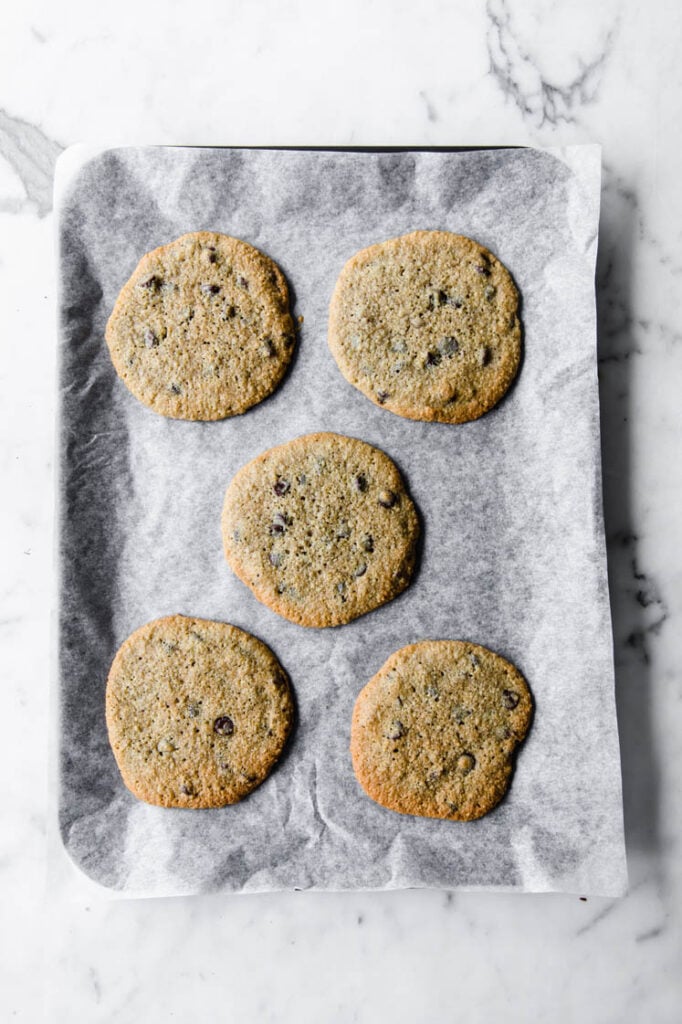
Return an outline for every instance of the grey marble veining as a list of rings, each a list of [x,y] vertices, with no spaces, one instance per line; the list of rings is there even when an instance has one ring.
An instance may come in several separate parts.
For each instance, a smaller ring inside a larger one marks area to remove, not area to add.
[[[12,168],[19,178],[25,190],[27,203],[36,209],[40,217],[46,216],[52,210],[52,193],[54,173],[56,161],[63,147],[53,140],[47,137],[40,127],[15,116],[11,116],[4,110],[0,108],[0,157]],[[9,197],[3,200],[0,196],[0,210],[13,213],[22,211],[23,205],[14,203]]]
[[[614,5],[606,4],[594,9],[588,25],[587,46],[574,53],[569,72],[556,76],[552,74],[553,62],[546,59],[550,54],[534,42],[537,31],[567,14],[559,3],[524,5],[513,0],[487,0],[486,11],[489,22],[486,38],[491,74],[506,97],[514,103],[524,119],[539,127],[576,122],[582,106],[597,102],[601,79],[612,48],[617,30],[617,18],[610,13]]]
[[[682,558],[679,388],[682,377],[682,253],[680,9],[672,0],[559,3],[551,0],[464,0],[460,4],[350,1],[341,8],[309,2],[203,5],[119,4],[115,20],[105,6],[69,0],[61,5],[14,9],[4,23],[0,69],[0,292],[3,302],[0,471],[3,481],[0,616],[6,730],[1,748],[4,777],[12,781],[0,806],[0,878],[3,918],[0,1017],[28,1021],[136,1021],[203,1020],[327,1022],[482,1021],[675,1022],[680,1016],[682,702],[679,683]],[[50,208],[50,173],[61,147],[80,140],[204,144],[468,145],[602,143],[604,167],[597,284],[603,472],[630,892],[623,900],[427,892],[318,894],[111,903],[64,877],[44,886],[50,613],[55,289]]]

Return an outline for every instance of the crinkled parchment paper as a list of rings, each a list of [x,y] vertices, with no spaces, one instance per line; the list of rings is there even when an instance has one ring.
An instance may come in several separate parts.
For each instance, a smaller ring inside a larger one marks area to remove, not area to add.
[[[63,845],[86,875],[112,890],[139,895],[307,888],[334,889],[416,887],[487,888],[621,894],[625,885],[621,788],[601,501],[594,286],[600,179],[599,148],[588,146],[551,151],[367,152],[133,148],[103,152],[60,168],[57,188],[60,273],[61,411],[59,445],[59,580],[58,737],[54,793]],[[345,382],[326,348],[328,301],[342,264],[361,247],[419,228],[439,228],[470,235],[496,253],[511,271],[522,293],[525,355],[518,382],[500,407],[476,422],[459,426],[410,422],[378,408]],[[399,464],[422,515],[424,539],[419,575],[396,601],[340,629],[305,630],[269,612],[230,572],[221,550],[220,513],[224,489],[240,465],[271,446],[312,430],[339,431],[380,446]],[[105,681],[114,652],[132,630],[157,616],[176,612],[235,623],[268,643],[292,676],[299,721],[286,755],[269,780],[240,805],[209,811],[164,810],[140,803],[124,788],[107,741],[104,713]],[[119,290],[143,253],[188,231],[209,229],[241,237],[276,259],[291,284],[295,314],[305,317],[292,370],[273,396],[243,416],[202,425],[161,418],[135,400],[115,375],[104,341],[105,323]],[[425,638],[467,638],[501,652],[521,669],[533,690],[537,712],[506,800],[477,823],[457,823],[400,816],[369,801],[354,780],[348,749],[351,713],[356,694],[395,648]]]

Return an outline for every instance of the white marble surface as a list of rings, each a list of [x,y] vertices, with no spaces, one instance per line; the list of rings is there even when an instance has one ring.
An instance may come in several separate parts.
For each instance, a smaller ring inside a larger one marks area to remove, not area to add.
[[[450,2],[216,2],[95,5],[28,0],[3,11],[0,39],[0,299],[1,303],[0,434],[0,634],[5,717],[0,753],[6,793],[0,807],[0,1018],[10,1020],[151,1022],[173,1020],[320,1022],[520,1021],[672,1022],[680,1019],[681,846],[680,842],[682,554],[679,385],[682,378],[681,252],[682,74],[679,58],[682,17],[677,2],[506,0]],[[49,642],[52,565],[52,464],[55,352],[51,179],[55,157],[72,141],[231,144],[439,145],[603,143],[604,186],[598,281],[604,479],[631,892],[622,900],[424,892],[317,894],[109,902],[94,894],[58,898],[45,884]]]

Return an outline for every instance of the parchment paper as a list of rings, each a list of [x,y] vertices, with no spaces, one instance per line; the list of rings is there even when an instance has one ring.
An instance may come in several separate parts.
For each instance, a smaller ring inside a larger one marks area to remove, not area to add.
[[[220,891],[429,887],[568,891],[619,895],[625,886],[621,788],[601,501],[594,289],[600,178],[599,148],[590,146],[551,151],[367,152],[147,148],[106,151],[60,179],[59,195],[61,390],[59,517],[59,751],[55,783],[61,836],[71,858],[92,880],[125,894],[150,895]],[[344,381],[326,346],[327,305],[344,261],[361,247],[419,228],[442,228],[472,236],[495,252],[512,272],[522,295],[526,354],[517,384],[498,408],[475,423],[457,426],[411,422],[379,409]],[[307,631],[269,612],[231,573],[221,551],[220,512],[224,489],[239,467],[263,450],[314,429],[338,431],[380,446],[400,465],[422,516],[424,539],[419,575],[401,598],[347,626]],[[124,788],[108,744],[104,714],[105,681],[116,648],[139,624],[175,612],[231,622],[265,640],[288,670],[295,688],[299,722],[286,755],[269,780],[241,804],[213,811],[163,810],[140,803]],[[115,375],[104,341],[104,326],[117,294],[143,253],[186,232],[211,229],[242,237],[275,259],[291,283],[295,314],[305,317],[292,370],[274,396],[241,417],[198,425],[161,418],[134,399]],[[471,824],[399,816],[369,801],[355,781],[348,751],[351,710],[358,691],[397,647],[426,638],[467,638],[501,652],[521,669],[535,694],[536,714],[507,798],[491,815]]]

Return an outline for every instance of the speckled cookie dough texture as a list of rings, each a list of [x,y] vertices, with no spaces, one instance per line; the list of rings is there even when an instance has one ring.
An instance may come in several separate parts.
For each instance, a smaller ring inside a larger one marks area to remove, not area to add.
[[[240,414],[270,395],[280,382],[292,357],[295,335],[285,279],[276,264],[263,253],[243,241],[221,234],[202,232],[186,235],[145,255],[119,295],[106,328],[106,339],[116,372],[135,397],[161,415],[178,419],[210,421]]]
[[[222,521],[225,556],[234,572],[264,604],[287,619],[304,626],[321,627],[341,625],[391,600],[407,587],[413,572],[419,527],[417,514],[398,469],[387,455],[363,441],[331,433],[318,433],[300,437],[266,452],[244,466],[231,481],[225,496]]]
[[[505,795],[511,781],[514,751],[527,734],[533,711],[532,695],[522,675],[512,664],[490,650],[466,641],[424,641],[397,650],[359,694],[353,711],[350,750],[356,777],[369,797],[386,808],[406,814],[461,821],[478,819],[495,807]]]
[[[518,292],[506,267],[490,252],[470,238],[443,231],[418,231],[362,249],[346,263],[337,281],[330,305],[329,346],[345,378],[376,404],[408,419],[456,423],[474,420],[490,410],[504,396],[518,372],[521,355],[521,330]]]
[[[106,719],[110,742],[125,785],[137,798],[157,806],[180,808],[216,808],[239,801],[265,780],[280,756],[293,724],[294,706],[287,675],[269,648],[255,637],[229,624],[175,615],[150,622],[134,632],[119,648],[109,674],[106,693]]]

